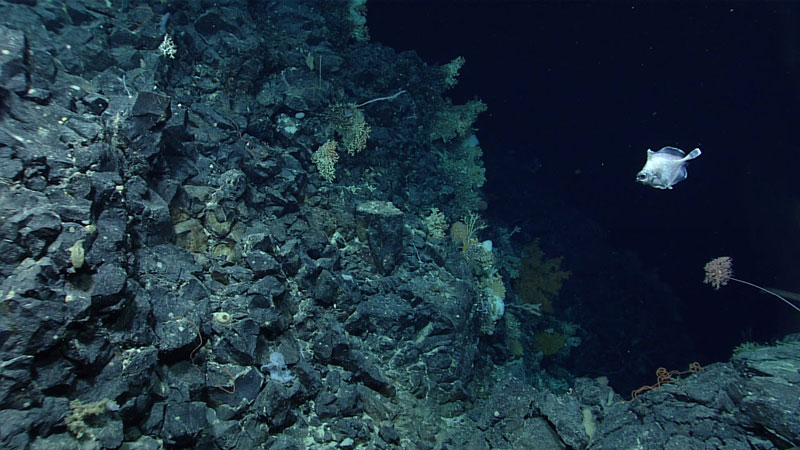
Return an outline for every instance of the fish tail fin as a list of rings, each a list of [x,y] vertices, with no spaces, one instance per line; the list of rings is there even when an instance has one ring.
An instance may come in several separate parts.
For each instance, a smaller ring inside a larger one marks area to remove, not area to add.
[[[693,149],[686,157],[682,158],[687,161],[699,157],[702,153],[700,149],[698,148]]]

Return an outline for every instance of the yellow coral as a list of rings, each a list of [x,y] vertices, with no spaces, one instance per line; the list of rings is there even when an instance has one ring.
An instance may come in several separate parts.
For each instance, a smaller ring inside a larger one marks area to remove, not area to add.
[[[343,147],[351,156],[365,149],[366,145],[371,129],[365,120],[364,113],[354,104],[349,104],[345,105],[336,105],[331,108],[330,117],[334,130],[341,138]]]
[[[339,157],[336,151],[337,147],[337,141],[329,140],[319,147],[312,155],[312,161],[316,166],[322,178],[331,183],[335,178],[335,165],[338,161]]]
[[[487,105],[479,100],[474,100],[462,105],[455,105],[449,104],[443,109],[436,114],[434,122],[431,126],[430,135],[431,140],[441,140],[448,142],[457,137],[465,137],[472,133],[474,124],[481,113],[487,110]]]
[[[447,228],[447,220],[443,213],[438,210],[438,208],[431,208],[431,213],[427,216],[422,218],[428,230],[428,237],[435,239],[443,239]]]
[[[549,333],[545,331],[537,331],[534,335],[534,346],[546,356],[549,356],[554,354],[564,347],[565,343],[565,339],[563,335],[559,333]]]
[[[570,273],[560,269],[563,258],[548,258],[538,245],[540,240],[536,239],[523,249],[524,255],[522,259],[517,282],[515,287],[522,303],[541,304],[541,310],[550,313],[554,312],[552,301],[557,297],[564,281],[569,277]]]
[[[487,227],[486,226],[477,214],[470,213],[461,220],[456,222],[451,226],[450,233],[452,242],[457,245],[460,244],[462,247],[462,252],[466,252],[471,248],[479,244],[477,232]]]

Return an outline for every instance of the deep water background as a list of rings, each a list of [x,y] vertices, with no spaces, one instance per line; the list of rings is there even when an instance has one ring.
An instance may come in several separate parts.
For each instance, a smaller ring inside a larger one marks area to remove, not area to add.
[[[694,359],[704,364],[729,358],[732,348],[743,341],[767,342],[800,329],[800,315],[775,299],[743,285],[731,285],[716,292],[702,283],[704,263],[716,256],[731,255],[737,277],[765,286],[800,292],[800,232],[800,189],[798,185],[800,147],[800,5],[791,3],[646,3],[370,2],[368,18],[371,38],[401,51],[413,49],[431,64],[445,64],[458,55],[466,58],[458,86],[449,93],[457,104],[478,96],[490,108],[477,122],[487,170],[487,217],[510,226],[520,225],[527,235],[540,235],[551,244],[548,254],[589,226],[597,231],[609,248],[633,253],[644,271],[656,273],[678,300],[682,323],[668,335],[640,336],[621,330],[622,338],[600,344],[618,347],[623,359],[628,340],[675,340],[673,355],[650,355],[653,366],[641,370],[651,374],[659,364],[680,369]],[[704,154],[689,167],[689,178],[668,192],[636,184],[634,177],[645,161],[645,151],[669,145],[688,151],[699,145]],[[565,248],[567,269],[583,260],[598,260],[597,246]],[[618,377],[618,390],[647,383],[647,379]],[[660,305],[645,295],[635,301],[658,314]],[[602,375],[613,363],[595,372],[577,363],[578,375]],[[612,318],[619,303],[604,310],[601,296],[593,307]],[[562,309],[568,310],[570,299],[562,294]],[[581,283],[579,271],[567,283]]]

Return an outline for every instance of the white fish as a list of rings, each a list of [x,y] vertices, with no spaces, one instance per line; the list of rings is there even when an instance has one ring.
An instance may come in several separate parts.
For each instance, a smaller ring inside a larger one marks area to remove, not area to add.
[[[694,159],[701,155],[701,150],[697,147],[687,155],[681,150],[677,148],[667,146],[654,153],[651,149],[647,149],[647,159],[642,170],[636,175],[636,181],[660,189],[672,189],[672,186],[687,178],[687,173],[686,166],[690,160]]]

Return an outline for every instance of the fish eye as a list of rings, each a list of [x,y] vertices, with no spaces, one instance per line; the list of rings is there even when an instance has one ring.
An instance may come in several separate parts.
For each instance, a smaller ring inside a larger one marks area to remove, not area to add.
[[[639,173],[638,175],[637,173],[636,179],[642,181],[640,180],[645,180],[646,176],[644,173]]]

